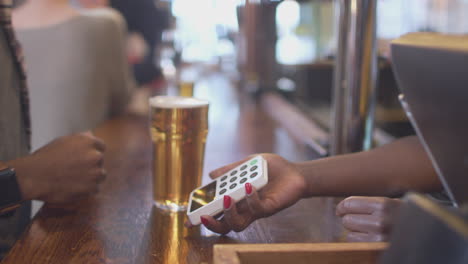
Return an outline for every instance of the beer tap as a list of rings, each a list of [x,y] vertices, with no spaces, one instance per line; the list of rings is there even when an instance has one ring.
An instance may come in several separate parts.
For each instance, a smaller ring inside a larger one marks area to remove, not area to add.
[[[377,61],[376,32],[376,0],[337,0],[338,30],[338,45],[335,63],[335,70],[333,94],[333,111],[330,155],[337,155],[369,149],[372,147],[372,139],[374,124],[374,116],[376,100],[376,85],[378,76]]]

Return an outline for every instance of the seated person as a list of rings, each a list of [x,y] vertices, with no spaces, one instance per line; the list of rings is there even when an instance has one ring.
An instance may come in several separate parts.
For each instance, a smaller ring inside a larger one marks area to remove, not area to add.
[[[168,27],[169,19],[167,14],[159,9],[152,0],[135,0],[131,1],[123,0],[74,0],[75,5],[91,9],[106,6],[111,6],[120,12],[126,20],[128,27],[130,33],[127,38],[127,55],[129,62],[133,65],[134,73],[138,86],[152,88],[156,91],[164,88],[165,82],[160,68],[156,65],[157,49],[160,44],[163,30]]]
[[[110,0],[110,5],[120,11],[127,21],[131,34],[129,37],[129,55],[135,54],[132,58],[140,57],[140,60],[133,60],[134,64],[134,71],[137,82],[140,86],[149,85],[153,86],[153,88],[158,89],[157,85],[163,85],[162,83],[164,78],[161,69],[154,63],[157,56],[157,51],[161,43],[162,34],[164,30],[169,27],[169,19],[167,14],[161,10],[155,5],[155,1],[149,0],[135,0],[131,1],[123,0]],[[147,49],[138,48],[146,45]],[[145,52],[138,52],[138,50],[145,50]],[[143,45],[138,45],[141,41]],[[141,54],[144,56],[137,56]]]
[[[30,211],[30,204],[28,200],[37,199],[53,203],[67,203],[84,198],[93,193],[97,192],[100,183],[105,179],[106,173],[102,165],[103,153],[105,146],[103,142],[95,137],[89,132],[62,137],[55,140],[32,154],[29,154],[30,138],[30,121],[28,97],[28,93],[20,49],[11,26],[11,0],[0,0],[0,261],[29,223]]]
[[[68,0],[49,1],[45,0],[28,0],[13,11],[13,22],[19,41],[23,46],[30,90],[32,129],[32,150],[38,149],[48,142],[58,137],[94,128],[104,121],[112,117],[123,113],[129,101],[133,84],[124,49],[125,23],[118,13],[109,9],[103,10],[87,11],[77,10],[71,6]]]
[[[224,196],[224,218],[217,220],[210,216],[202,216],[201,221],[209,229],[218,233],[225,234],[233,230],[237,232],[243,230],[257,219],[270,216],[294,204],[302,198],[321,196],[348,196],[353,195],[376,196],[398,196],[409,190],[425,192],[440,191],[442,186],[428,156],[418,138],[414,136],[401,139],[389,144],[369,151],[332,157],[300,163],[292,163],[277,155],[271,154],[261,154],[268,161],[269,183],[258,192],[248,182],[245,186],[247,197],[236,205],[229,196]],[[395,210],[401,203],[398,199],[371,197],[351,197],[340,203],[337,208],[337,214],[343,217],[344,226],[348,229],[347,238],[351,241],[381,241],[386,240],[393,220]],[[218,177],[245,161],[245,160],[217,169],[209,175],[213,178]]]
[[[32,151],[36,150],[58,137],[67,135],[95,128],[102,122],[125,111],[133,88],[133,80],[125,56],[124,45],[124,37],[126,33],[125,22],[117,12],[110,9],[80,10],[73,8],[67,0],[48,1],[44,0],[27,0],[13,11],[13,22],[19,41],[23,47],[30,91],[30,102],[32,126]],[[37,212],[42,203],[34,202],[33,207],[33,213]]]

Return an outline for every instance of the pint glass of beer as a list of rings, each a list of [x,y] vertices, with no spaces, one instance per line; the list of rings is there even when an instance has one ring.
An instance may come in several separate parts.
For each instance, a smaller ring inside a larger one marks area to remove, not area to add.
[[[204,158],[205,144],[208,131],[208,111],[209,105],[208,101],[192,98],[184,97],[158,96],[150,99],[151,117],[151,134],[154,154],[153,165],[153,194],[155,205],[159,208],[172,211],[182,211],[186,210],[190,192],[201,184],[202,173]]]
[[[194,93],[194,83],[192,82],[185,81],[181,81],[179,84],[179,95],[185,97],[193,97]]]

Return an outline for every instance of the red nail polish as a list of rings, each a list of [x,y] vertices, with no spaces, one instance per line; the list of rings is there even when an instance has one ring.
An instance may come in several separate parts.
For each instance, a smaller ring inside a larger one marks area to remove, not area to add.
[[[224,198],[224,207],[225,209],[229,209],[231,205],[231,197],[227,195],[225,195]]]
[[[209,223],[209,221],[205,218],[202,216],[201,215],[200,219],[203,225],[207,226]]]
[[[245,185],[245,189],[248,196],[249,195],[252,193],[252,185],[250,183],[246,183]]]

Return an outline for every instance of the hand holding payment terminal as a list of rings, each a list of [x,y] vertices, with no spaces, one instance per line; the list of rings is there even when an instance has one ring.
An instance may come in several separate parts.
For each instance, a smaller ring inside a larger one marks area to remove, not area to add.
[[[267,164],[266,160],[261,156],[256,156],[224,174],[206,185],[205,185],[194,190],[190,195],[188,210],[187,215],[192,225],[199,225],[201,222],[200,217],[203,215],[215,216],[223,211],[223,199],[225,195],[229,195],[235,202],[242,200],[246,195],[245,189],[244,187],[246,183],[249,183],[258,190],[262,188],[268,183]]]

